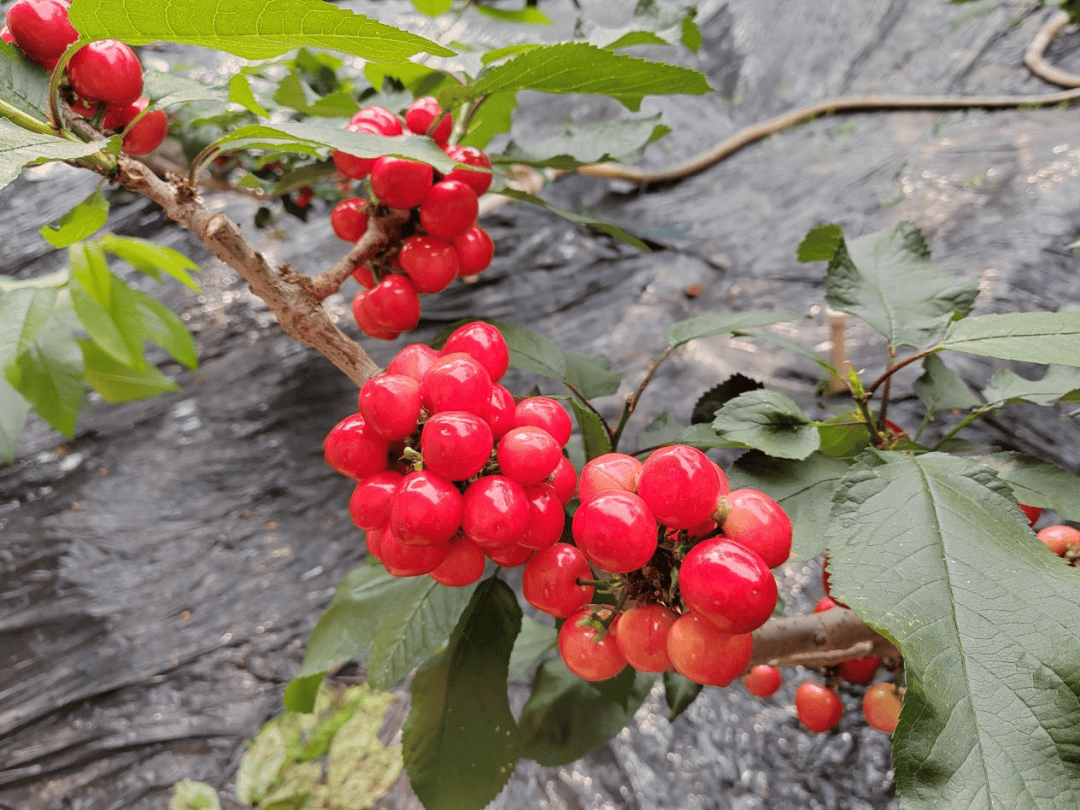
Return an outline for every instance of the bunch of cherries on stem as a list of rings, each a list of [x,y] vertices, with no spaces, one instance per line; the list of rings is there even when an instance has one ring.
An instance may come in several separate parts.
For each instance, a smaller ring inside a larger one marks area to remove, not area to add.
[[[66,65],[68,100],[73,113],[99,122],[102,129],[108,131],[123,131],[122,150],[130,155],[144,155],[154,151],[163,142],[168,130],[168,120],[165,111],[155,110],[144,114],[150,100],[143,96],[143,69],[139,58],[129,46],[117,40],[107,39],[89,43],[74,53]],[[18,0],[7,10],[6,23],[0,34],[4,41],[15,45],[30,59],[50,73],[67,49],[80,36],[68,19],[68,2],[64,0]]]
[[[360,329],[372,337],[391,340],[418,325],[421,311],[420,295],[441,292],[457,278],[478,274],[489,266],[495,250],[490,236],[476,224],[480,197],[492,183],[491,160],[478,148],[447,143],[453,127],[452,115],[442,111],[434,97],[420,97],[409,106],[402,121],[394,112],[378,106],[366,106],[353,115],[346,128],[351,131],[395,138],[407,131],[432,138],[459,166],[442,177],[429,164],[389,155],[368,159],[335,150],[332,157],[339,172],[350,181],[363,181],[366,194],[343,199],[331,212],[330,223],[337,237],[353,244],[362,238],[368,226],[368,216],[374,204],[410,211],[407,236],[358,268],[352,275],[364,289],[354,297],[353,312]]]

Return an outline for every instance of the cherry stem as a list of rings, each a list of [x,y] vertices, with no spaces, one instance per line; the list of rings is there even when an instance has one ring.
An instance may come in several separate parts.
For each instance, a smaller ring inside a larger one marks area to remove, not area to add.
[[[879,410],[880,422],[878,426],[881,431],[885,430],[886,419],[890,396],[891,385],[892,377],[890,376],[885,380],[882,395],[882,402]],[[890,366],[895,362],[896,352],[891,344],[888,350],[888,362]]]
[[[381,216],[369,216],[366,231],[350,251],[329,270],[312,279],[312,291],[317,301],[322,301],[339,290],[341,286],[352,274],[358,268],[386,247],[392,236],[398,233],[402,225],[409,221],[410,213],[404,210],[390,209],[388,214]]]
[[[885,383],[898,371],[910,364],[931,355],[940,352],[944,347],[940,344],[936,346],[917,353],[887,368],[879,378],[866,388],[863,397],[864,401],[868,401],[873,395],[878,387]]]
[[[987,406],[983,406],[972,411],[966,416],[937,442],[932,449],[937,450],[949,440],[956,436],[960,431],[978,419],[993,411],[993,407]]]

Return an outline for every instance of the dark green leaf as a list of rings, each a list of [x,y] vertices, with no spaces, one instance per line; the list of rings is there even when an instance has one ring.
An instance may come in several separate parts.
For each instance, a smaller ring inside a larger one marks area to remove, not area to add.
[[[792,559],[809,559],[823,552],[830,542],[829,516],[832,495],[836,486],[849,469],[848,464],[816,452],[801,462],[773,458],[753,451],[740,457],[728,472],[731,488],[752,488],[766,493],[780,504],[791,519],[793,530]]]
[[[591,687],[596,690],[605,701],[616,705],[624,710],[628,709],[637,691],[637,679],[638,673],[631,667],[627,666],[617,675],[609,679],[590,683]]]
[[[149,295],[133,288],[129,288],[142,323],[142,332],[148,340],[166,350],[170,355],[190,369],[195,369],[198,365],[198,358],[192,334],[182,319],[161,302]]]
[[[786,395],[773,390],[755,390],[739,395],[718,409],[711,427],[726,440],[739,442],[773,456],[792,459],[804,459],[818,449],[820,441],[817,429],[810,423],[797,404]]]
[[[13,463],[18,445],[18,441],[23,429],[30,410],[30,404],[7,380],[4,375],[0,373],[0,457],[9,463]]]
[[[942,343],[944,348],[967,353],[1016,361],[1063,365],[1075,367],[1080,366],[1080,312],[1071,311],[1055,313],[1032,312],[986,315],[966,318],[951,324]]]
[[[908,808],[987,807],[1006,797],[1009,808],[1074,808],[1080,801],[1080,666],[1080,624],[1072,620],[1080,597],[1080,576],[1041,546],[1019,519],[1009,487],[976,461],[934,453],[915,456],[869,450],[842,480],[833,502],[830,543],[832,590],[866,622],[895,641],[903,652],[907,690],[899,725],[892,739],[897,789]],[[1020,745],[1003,745],[1004,740],[1023,740]]]
[[[0,99],[43,122],[48,120],[43,112],[47,108],[49,75],[41,68],[24,55],[12,44],[0,41]]]
[[[645,243],[628,233],[612,222],[598,216],[572,212],[553,205],[535,195],[509,188],[497,189],[496,193],[521,201],[528,202],[543,208],[570,221],[593,228],[609,235],[642,251],[648,251],[649,247]]]
[[[677,438],[683,427],[674,421],[670,415],[665,411],[653,418],[639,436],[638,441],[641,447],[653,447],[676,442]]]
[[[604,454],[611,452],[611,439],[600,416],[587,408],[575,399],[571,399],[570,403],[577,419],[583,440],[586,459],[592,459]]]
[[[663,676],[665,691],[665,697],[669,710],[669,721],[673,722],[679,715],[683,713],[702,691],[703,686],[682,676],[673,670],[668,670]]]
[[[517,325],[505,322],[493,322],[506,339],[510,353],[510,362],[512,366],[563,382],[588,399],[615,393],[623,376],[610,370],[610,360],[600,356],[578,354],[562,350],[546,338]]]
[[[922,347],[940,335],[951,321],[968,313],[978,292],[977,279],[956,279],[941,271],[929,260],[929,250],[921,231],[910,223],[902,222],[895,229],[871,234],[839,244],[828,266],[825,296],[833,308],[859,316],[887,339],[892,346]]]
[[[1080,522],[1080,482],[1075,475],[1040,459],[1013,452],[1002,452],[987,456],[980,457],[980,461],[996,471],[999,478],[1007,483],[1020,503],[1053,510],[1064,519]]]
[[[535,166],[570,170],[586,164],[606,162],[635,163],[641,156],[645,147],[669,132],[669,128],[660,123],[661,116],[658,114],[649,118],[617,120],[564,126],[560,132],[521,143],[512,140],[503,154],[491,157],[502,162],[523,163]]]
[[[931,354],[923,360],[923,373],[914,384],[916,395],[926,405],[929,414],[956,409],[965,409],[977,407],[982,403],[962,379],[951,370],[937,354]]]
[[[454,53],[428,40],[319,0],[186,0],[181,10],[169,3],[138,0],[82,0],[71,7],[70,18],[73,25],[86,39],[115,38],[132,45],[143,45],[161,41],[208,47],[249,59],[268,59],[303,46],[316,46],[354,55],[372,61],[399,61],[421,52],[450,57]]]
[[[988,403],[1023,402],[1044,405],[1049,405],[1060,401],[1075,402],[1080,401],[1080,368],[1056,365],[1048,367],[1041,380],[1029,380],[1008,369],[1000,369],[994,373],[989,385],[982,392]]]
[[[320,672],[312,675],[294,678],[286,687],[283,697],[283,704],[286,710],[299,713],[311,713],[314,709],[317,692],[325,677],[325,673]]]
[[[188,271],[201,272],[201,268],[191,260],[177,251],[144,239],[133,237],[123,237],[112,234],[107,234],[97,240],[102,249],[117,256],[155,279],[159,277],[158,271],[166,273],[197,293],[201,293],[201,288],[191,277]]]
[[[109,212],[109,204],[99,187],[88,197],[61,217],[56,224],[42,227],[39,232],[54,248],[64,248],[76,242],[87,238],[104,226],[107,221]]]
[[[738,372],[705,392],[695,403],[691,417],[691,424],[708,424],[712,422],[718,409],[732,399],[744,393],[763,388],[763,384]]]
[[[518,757],[518,729],[510,709],[506,687],[510,655],[521,626],[521,610],[512,589],[494,576],[480,584],[450,637],[446,649],[420,668],[413,681],[411,709],[403,732],[403,754],[411,786],[427,810],[482,810],[503,788]]]
[[[163,374],[154,365],[147,365],[141,368],[133,368],[126,364],[118,361],[92,341],[82,340],[78,342],[81,348],[85,365],[85,382],[100,393],[105,400],[111,403],[117,403],[154,397],[164,393],[179,390],[179,386],[171,379]]]
[[[695,339],[724,334],[731,334],[749,328],[796,320],[806,316],[783,313],[756,312],[740,312],[709,314],[695,317],[672,325],[665,329],[665,334],[669,347],[677,347]]]
[[[797,251],[797,257],[800,262],[805,263],[816,261],[832,261],[844,240],[841,226],[834,224],[828,224],[815,227],[809,232],[800,244]]]
[[[0,118],[0,188],[4,187],[17,178],[25,166],[31,163],[74,159],[95,154],[102,150],[104,142],[98,141],[89,142],[73,141],[50,135],[39,134],[28,131],[5,119]]]
[[[524,615],[522,622],[522,628],[515,641],[509,664],[509,679],[513,680],[523,676],[556,646],[558,631],[553,627],[542,624]]]
[[[653,677],[642,676],[636,680],[634,692],[625,708],[618,703],[606,700],[596,688],[572,675],[560,658],[552,658],[542,664],[535,677],[532,693],[521,714],[520,729],[524,746],[521,754],[545,766],[559,766],[579,758],[613,737],[632,720],[634,714],[643,701],[653,682]]]

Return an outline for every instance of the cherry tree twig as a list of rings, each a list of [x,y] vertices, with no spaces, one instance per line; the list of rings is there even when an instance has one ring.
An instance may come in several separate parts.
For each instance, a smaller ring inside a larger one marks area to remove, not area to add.
[[[775,618],[753,633],[754,643],[752,657],[747,669],[760,664],[779,666],[794,666],[799,665],[822,668],[835,665],[847,660],[874,655],[889,663],[898,663],[902,656],[893,644],[867,626],[849,609],[835,608],[824,612],[798,616]]]

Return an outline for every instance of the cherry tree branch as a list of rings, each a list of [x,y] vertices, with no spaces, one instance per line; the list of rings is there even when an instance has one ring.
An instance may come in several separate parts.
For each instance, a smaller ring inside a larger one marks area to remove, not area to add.
[[[380,216],[369,216],[365,233],[349,252],[328,271],[312,280],[314,296],[320,301],[337,291],[353,272],[399,236],[401,227],[409,221],[410,214],[408,210],[392,209],[387,214]]]
[[[838,664],[846,660],[874,655],[888,662],[898,663],[902,656],[893,644],[867,626],[850,609],[836,608],[825,612],[799,616],[775,618],[753,633],[754,644],[752,657],[747,669],[760,664],[779,666],[794,666],[799,665],[822,668]]]

